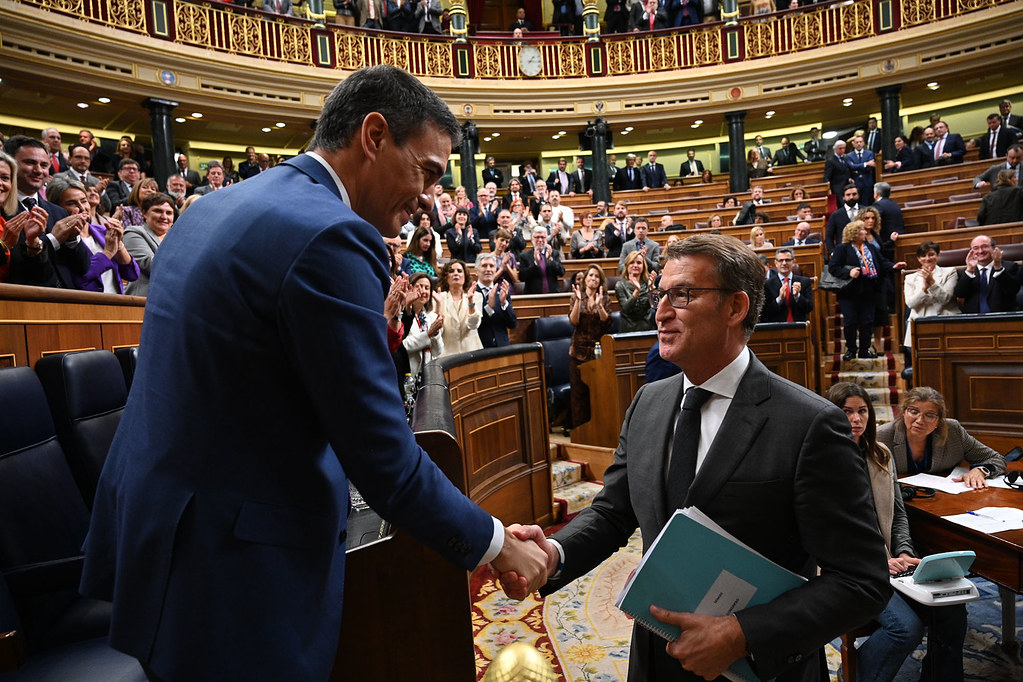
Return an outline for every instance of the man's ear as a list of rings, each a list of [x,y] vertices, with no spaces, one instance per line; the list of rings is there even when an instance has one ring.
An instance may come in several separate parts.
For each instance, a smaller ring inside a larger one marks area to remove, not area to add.
[[[375,162],[381,150],[390,137],[389,126],[385,118],[378,112],[370,112],[363,120],[359,133],[363,152],[367,159]]]
[[[743,323],[750,309],[751,302],[747,293],[742,291],[734,292],[728,302],[728,306],[729,318],[728,322],[729,326],[741,326]]]

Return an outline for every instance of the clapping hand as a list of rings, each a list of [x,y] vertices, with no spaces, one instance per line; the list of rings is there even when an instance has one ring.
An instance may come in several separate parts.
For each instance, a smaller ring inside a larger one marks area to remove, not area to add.
[[[433,322],[428,329],[428,336],[433,337],[442,330],[444,322],[444,316],[439,314]]]
[[[992,249],[993,267],[994,272],[1002,268],[1003,252],[1000,247],[996,247]]]
[[[572,287],[573,298],[579,301],[583,301],[583,296],[581,291],[577,284],[573,284]]]
[[[398,316],[402,310],[418,296],[418,292],[410,289],[407,276],[403,275],[395,278],[391,285],[388,293],[385,299],[384,310],[385,317],[389,320]]]
[[[500,302],[502,307],[507,303],[510,288],[509,284],[507,280],[502,280],[499,285]]]
[[[52,233],[57,240],[61,244],[74,237],[79,235],[81,231],[88,223],[88,215],[83,212],[78,214],[70,215],[58,221],[52,229]]]
[[[492,286],[489,292],[487,305],[492,309],[496,310],[497,306],[497,297],[499,286],[495,285],[496,286]]]
[[[792,297],[798,297],[801,291],[801,283],[797,281],[793,281],[791,285],[791,293]]]

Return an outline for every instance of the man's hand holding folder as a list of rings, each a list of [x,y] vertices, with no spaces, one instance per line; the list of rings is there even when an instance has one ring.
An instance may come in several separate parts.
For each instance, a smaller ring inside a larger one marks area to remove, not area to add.
[[[671,611],[652,605],[649,610],[656,620],[681,627],[682,632],[678,639],[665,645],[668,655],[678,660],[682,667],[708,680],[716,679],[737,660],[746,656],[747,650],[746,638],[735,615],[717,617]]]

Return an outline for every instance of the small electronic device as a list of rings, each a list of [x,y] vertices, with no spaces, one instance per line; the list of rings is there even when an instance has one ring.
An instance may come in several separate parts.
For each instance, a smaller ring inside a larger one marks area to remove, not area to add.
[[[891,576],[890,580],[894,588],[906,596],[922,604],[933,606],[960,604],[978,599],[979,593],[975,585],[965,577],[976,556],[974,551],[953,551],[924,557],[913,570]]]

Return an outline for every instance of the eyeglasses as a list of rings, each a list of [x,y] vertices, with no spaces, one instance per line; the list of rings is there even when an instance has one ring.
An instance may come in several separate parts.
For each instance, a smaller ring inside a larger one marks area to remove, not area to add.
[[[652,307],[657,308],[662,298],[666,295],[671,306],[675,308],[685,308],[691,303],[693,291],[718,291],[733,292],[736,290],[721,288],[697,287],[672,287],[666,290],[658,289],[651,290],[648,294],[649,300]]]
[[[912,419],[922,418],[925,423],[933,423],[937,422],[939,418],[939,414],[934,412],[929,412],[923,413],[917,408],[913,407],[909,407],[904,412]]]
[[[779,263],[792,262],[793,262],[794,258],[775,258],[775,261]]]

